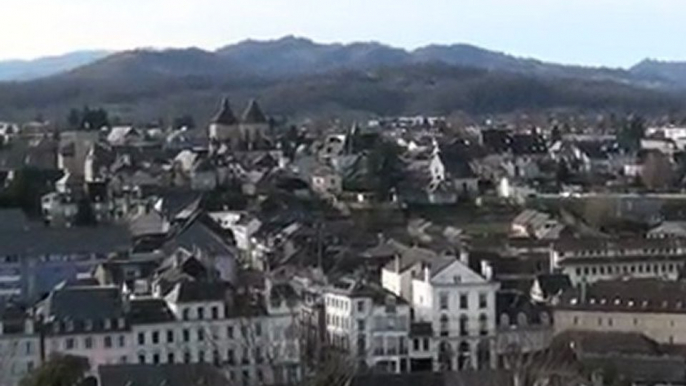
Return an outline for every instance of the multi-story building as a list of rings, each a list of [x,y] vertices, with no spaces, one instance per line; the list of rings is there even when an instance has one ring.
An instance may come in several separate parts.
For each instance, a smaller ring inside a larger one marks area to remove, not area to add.
[[[220,281],[191,281],[179,281],[164,294],[154,293],[143,297],[127,296],[118,287],[79,283],[60,285],[38,306],[38,320],[42,322],[44,355],[63,353],[87,358],[93,371],[103,365],[130,363],[147,364],[210,363],[226,372],[231,380],[243,385],[290,384],[300,381],[300,349],[294,304],[276,292],[265,298],[252,293],[240,293],[227,283]]]
[[[55,353],[86,357],[93,369],[105,364],[126,363],[132,360],[132,349],[131,326],[126,310],[127,306],[119,288],[112,286],[95,286],[90,283],[76,283],[63,283],[53,290],[46,299],[39,303],[36,308],[37,321],[41,324],[44,351],[45,356]]]
[[[582,282],[591,283],[601,280],[610,280],[620,278],[658,278],[677,279],[686,261],[686,240],[670,238],[650,238],[648,239],[616,239],[612,240],[600,239],[567,240],[556,243],[551,250],[551,266],[569,276],[573,284],[577,285]]]
[[[686,283],[679,281],[670,281],[655,279],[634,279],[628,280],[600,281],[569,290],[563,294],[558,304],[554,305],[554,328],[556,334],[569,330],[642,333],[659,343],[681,345],[686,344]]]
[[[6,306],[0,306],[0,385],[4,386],[15,385],[28,373],[40,364],[41,360],[40,345],[40,338],[35,326],[34,322],[30,315],[17,308]]]
[[[410,371],[409,343],[410,327],[410,306],[406,301],[380,286],[344,277],[324,290],[324,299],[328,340],[333,346],[347,352],[356,360],[360,368],[373,368],[380,371],[397,373]]]
[[[467,256],[463,251],[460,259],[453,256],[435,256],[425,250],[416,249],[416,253],[404,253],[386,266],[382,272],[382,282],[384,287],[410,301],[413,310],[414,322],[427,322],[431,324],[434,344],[437,348],[438,360],[435,367],[445,369],[485,368],[493,366],[493,340],[496,328],[495,297],[499,284],[471,270],[466,264]]]
[[[106,259],[110,253],[126,250],[130,247],[131,241],[129,232],[125,227],[112,225],[86,228],[48,228],[43,225],[29,222],[19,210],[5,210],[0,212],[1,223],[0,230],[0,299],[11,299],[15,301],[29,304],[48,293],[58,284],[63,281],[76,279],[80,274],[87,274]]]

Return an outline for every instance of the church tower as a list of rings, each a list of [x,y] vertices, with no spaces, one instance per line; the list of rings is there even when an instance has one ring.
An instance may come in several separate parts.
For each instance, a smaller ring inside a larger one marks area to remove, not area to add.
[[[210,122],[209,129],[209,135],[210,141],[215,142],[236,144],[240,141],[241,133],[238,120],[236,118],[231,108],[230,103],[228,98],[224,98],[219,110]]]
[[[240,130],[246,145],[247,145],[247,149],[252,150],[258,148],[268,137],[268,132],[270,127],[269,122],[256,100],[252,99],[243,114],[240,124]]]

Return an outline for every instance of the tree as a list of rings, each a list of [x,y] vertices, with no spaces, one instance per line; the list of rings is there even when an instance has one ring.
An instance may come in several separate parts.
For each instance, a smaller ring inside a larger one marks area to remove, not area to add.
[[[637,151],[640,147],[640,141],[643,137],[645,130],[645,121],[639,116],[630,116],[624,123],[617,136],[618,141],[621,147],[629,151]]]
[[[97,224],[97,220],[92,208],[90,201],[84,197],[78,201],[77,208],[77,212],[74,219],[74,224],[77,226],[93,226]]]
[[[646,158],[643,164],[643,168],[641,174],[641,179],[644,185],[651,190],[660,190],[669,188],[673,181],[674,174],[671,162],[669,157],[661,152],[657,151],[654,151],[647,154]]]
[[[172,125],[173,129],[177,130],[182,128],[193,129],[196,127],[194,119],[190,114],[184,114],[184,115],[174,118]]]
[[[562,133],[560,127],[557,125],[555,125],[552,130],[551,133],[551,139],[553,143],[554,143],[561,140],[562,138]]]
[[[69,114],[67,118],[67,121],[71,129],[80,129],[82,120],[81,114],[79,110],[74,108],[71,108]]]
[[[52,354],[45,362],[34,371],[29,374],[21,381],[20,386],[72,386],[84,378],[87,372],[90,368],[89,362],[87,358],[68,355],[56,354]]]
[[[36,214],[40,213],[40,200],[43,195],[48,193],[52,189],[53,183],[60,177],[61,172],[46,171],[33,168],[24,168],[14,172],[14,175],[6,188],[0,192],[0,207],[17,207],[21,208],[28,214]]]
[[[347,189],[356,190],[364,190],[373,192],[380,198],[384,199],[388,197],[392,189],[397,186],[402,176],[402,165],[400,157],[400,150],[397,145],[384,140],[379,137],[372,148],[363,157],[361,161],[352,166],[344,183]]]

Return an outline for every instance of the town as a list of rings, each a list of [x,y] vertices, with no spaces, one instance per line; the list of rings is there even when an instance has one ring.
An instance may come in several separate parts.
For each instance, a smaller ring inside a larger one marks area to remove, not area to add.
[[[538,124],[496,119],[463,126],[440,116],[391,117],[359,122],[333,121],[315,128],[274,119],[255,99],[240,107],[223,98],[205,126],[152,127],[103,123],[99,110],[73,110],[67,127],[44,122],[0,123],[0,239],[0,384],[12,386],[63,366],[102,386],[151,385],[376,385],[385,382],[446,385],[639,385],[686,384],[686,195],[684,191],[686,128],[632,116],[585,120],[550,119]]]

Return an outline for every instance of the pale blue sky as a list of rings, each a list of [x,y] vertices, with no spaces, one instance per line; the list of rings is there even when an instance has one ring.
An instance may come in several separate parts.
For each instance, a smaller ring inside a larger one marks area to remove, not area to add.
[[[686,0],[251,0],[1,0],[3,32],[0,36],[0,59],[30,58],[82,49],[127,49],[139,47],[177,47],[196,46],[211,49],[248,38],[264,39],[293,34],[324,42],[377,41],[407,48],[412,48],[430,43],[469,43],[518,55],[559,62],[615,66],[628,66],[646,57],[670,60],[686,60],[686,21]]]

